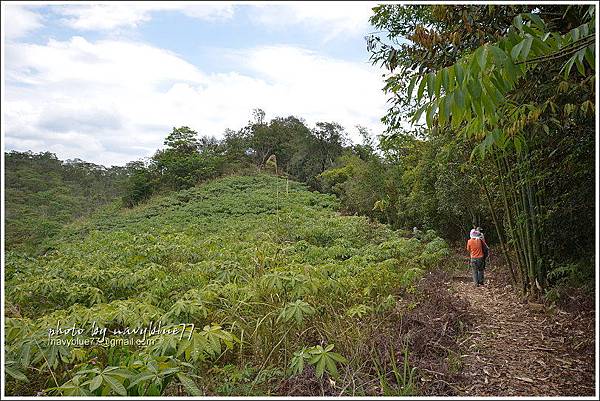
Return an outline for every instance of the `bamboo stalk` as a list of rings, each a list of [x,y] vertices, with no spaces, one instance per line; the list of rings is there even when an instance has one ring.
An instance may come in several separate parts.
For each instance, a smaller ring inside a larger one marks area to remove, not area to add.
[[[523,291],[528,293],[529,285],[529,276],[528,272],[529,266],[529,262],[528,255],[526,251],[525,237],[523,231],[523,224],[520,218],[519,202],[518,195],[518,188],[513,178],[513,172],[510,168],[507,159],[503,158],[508,177],[510,181],[510,185],[513,191],[509,192],[511,197],[512,205],[514,205],[514,217],[516,238],[518,242],[515,244],[515,248],[519,257],[521,258],[522,264],[522,275]]]
[[[490,210],[495,228],[498,235],[502,251],[506,258],[513,283],[516,285],[517,283],[512,264],[510,257],[506,249],[504,239],[501,232],[493,205],[492,204],[490,195],[481,170],[479,166],[480,165],[476,165],[478,171],[481,179],[479,185],[483,187]]]

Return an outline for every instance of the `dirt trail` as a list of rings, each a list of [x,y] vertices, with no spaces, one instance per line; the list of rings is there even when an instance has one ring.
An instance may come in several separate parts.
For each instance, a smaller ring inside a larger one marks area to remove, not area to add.
[[[461,340],[463,381],[456,388],[462,396],[593,396],[595,385],[594,311],[566,312],[556,308],[548,308],[540,304],[524,304],[513,289],[501,282],[499,272],[487,271],[486,284],[482,287],[476,287],[472,284],[470,270],[466,269],[452,278],[451,290],[469,303],[474,323],[465,338]]]

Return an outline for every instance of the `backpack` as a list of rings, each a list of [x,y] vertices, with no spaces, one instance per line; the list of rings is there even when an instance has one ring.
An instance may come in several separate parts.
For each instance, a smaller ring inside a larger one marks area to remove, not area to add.
[[[489,255],[489,248],[483,240],[479,239],[480,242],[481,240],[481,245],[484,257],[484,259],[487,259]]]

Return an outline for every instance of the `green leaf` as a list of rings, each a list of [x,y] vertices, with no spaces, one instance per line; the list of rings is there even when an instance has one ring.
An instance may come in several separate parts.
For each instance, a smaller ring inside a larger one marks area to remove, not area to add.
[[[513,139],[513,144],[514,142],[515,149],[517,153],[520,153],[522,149],[522,144],[520,138],[515,136]]]
[[[409,84],[407,92],[408,98],[410,98],[412,97],[412,93],[414,89],[416,82],[418,78],[418,75],[414,75],[411,79]]]
[[[465,106],[465,101],[464,97],[463,92],[461,89],[457,89],[454,93],[454,100],[456,105],[462,110],[464,110]]]
[[[501,93],[505,93],[509,91],[511,89],[507,85],[504,79],[501,75],[498,70],[494,70],[492,78],[491,76],[491,81],[498,90]]]
[[[484,87],[487,93],[483,96],[486,97],[495,105],[499,104],[503,99],[502,95],[494,85],[493,85],[491,77],[489,77],[489,76],[482,80],[482,82]]]
[[[157,376],[156,375],[152,373],[143,372],[133,378],[131,383],[129,386],[130,389],[139,383],[143,382],[151,378],[155,378]]]
[[[508,57],[504,51],[497,46],[493,45],[489,47],[493,55],[495,62],[499,65],[503,65]]]
[[[549,135],[550,132],[549,127],[547,124],[543,124],[543,129],[546,134]]]
[[[448,75],[448,89],[446,92],[452,91],[455,87],[456,86],[455,82],[455,66],[453,65],[449,67],[447,67]]]
[[[31,354],[31,347],[30,343],[26,343],[22,346],[20,359],[21,363],[21,366],[25,367],[29,366]]]
[[[589,45],[585,50],[585,59],[587,63],[591,68],[593,71],[595,68],[595,57],[594,53],[595,49],[594,50],[594,45]]]
[[[441,97],[443,98],[438,99],[437,105],[439,110],[438,115],[440,125],[445,125],[447,119],[448,113],[448,112],[445,106],[446,102],[446,101],[445,97]]]
[[[513,25],[520,31],[522,31],[523,27],[523,20],[521,15],[519,13],[513,20]]]
[[[426,118],[427,127],[432,128],[433,124],[433,118],[437,109],[437,105],[438,104],[434,103],[427,109]]]
[[[434,93],[435,78],[435,74],[433,73],[428,73],[427,78],[427,88],[428,94],[430,98],[433,97]]]
[[[161,395],[160,392],[160,387],[155,383],[154,383],[150,385],[147,391],[146,395],[151,396],[157,396]]]
[[[329,353],[330,358],[338,362],[346,364],[348,362],[347,359],[340,354],[339,353],[331,352],[333,353]]]
[[[436,97],[439,97],[442,84],[442,77],[443,73],[441,72],[444,70],[440,70],[436,73],[435,78],[434,92]]]
[[[475,53],[477,60],[479,66],[482,71],[484,70],[487,62],[487,58],[488,52],[487,46],[483,46],[478,49]]]
[[[103,375],[105,381],[109,384],[110,388],[118,394],[122,396],[126,396],[127,395],[127,391],[123,385],[116,379],[108,375]]]
[[[455,67],[455,69],[456,79],[459,86],[462,85],[464,77],[464,70],[461,64],[459,63],[457,63]]]
[[[97,375],[99,376],[96,376],[92,379],[89,387],[90,391],[94,391],[98,388],[99,388],[102,383],[103,379],[102,380],[102,375]]]
[[[528,35],[524,40],[524,42],[522,48],[520,52],[520,56],[521,56],[523,60],[526,60],[529,54],[533,40],[533,37]]]
[[[576,27],[570,31],[571,39],[572,37],[572,42],[576,42],[579,39],[580,35],[579,27]]]
[[[464,99],[460,90],[458,90],[453,93],[454,97],[451,107],[452,107],[452,127],[457,128],[462,121],[462,117],[464,112]],[[459,95],[463,108],[459,104],[458,99]]]
[[[316,367],[316,376],[321,379],[324,373],[326,360],[322,357],[321,356],[318,360]]]
[[[449,87],[449,73],[447,68],[443,68],[445,69],[442,69],[442,79],[443,87],[447,90]]]
[[[525,39],[524,39],[511,49],[511,56],[512,60],[517,61],[518,61],[518,58],[524,45]]]
[[[422,113],[426,110],[429,105],[430,104],[425,104],[415,111],[415,112],[412,119],[414,121],[412,122],[418,123],[421,117]]]
[[[492,100],[492,95],[486,93],[482,95],[482,103],[484,107],[484,110],[490,114],[493,114],[497,108]]]
[[[580,75],[585,76],[585,68],[579,57],[577,57],[575,61],[576,66],[578,71],[580,74]]]
[[[480,71],[480,67],[476,56],[474,52],[471,56],[471,60],[470,60],[468,69],[470,70],[471,76],[473,76],[475,80],[477,76]]]
[[[545,24],[544,22],[537,14],[533,13],[528,13],[527,15],[529,18],[535,25],[538,28],[542,31],[545,30]]]
[[[12,377],[17,380],[25,382],[29,382],[28,378],[20,371],[10,366],[5,366],[5,372],[9,374]]]
[[[176,375],[180,382],[184,387],[187,391],[189,395],[198,397],[203,395],[202,391],[198,388],[192,379],[184,373],[181,372]]]
[[[570,73],[572,66],[575,61],[577,57],[577,55],[576,54],[569,58],[569,59],[566,64],[565,64],[561,70],[562,73],[564,70],[564,78],[567,79]]]
[[[417,93],[417,101],[420,101],[422,98],[425,86],[427,82],[427,78],[423,77],[420,82]]]

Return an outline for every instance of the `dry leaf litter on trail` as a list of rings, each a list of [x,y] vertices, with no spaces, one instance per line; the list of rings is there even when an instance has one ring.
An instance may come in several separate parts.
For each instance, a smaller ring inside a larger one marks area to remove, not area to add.
[[[469,303],[473,318],[473,324],[461,342],[461,363],[463,380],[456,385],[460,395],[471,396],[593,396],[595,379],[595,331],[593,310],[567,312],[558,308],[536,303],[525,303],[511,286],[503,282],[499,271],[487,271],[486,284],[478,288],[472,283],[469,269],[454,275],[451,288],[459,298]]]

